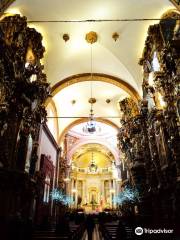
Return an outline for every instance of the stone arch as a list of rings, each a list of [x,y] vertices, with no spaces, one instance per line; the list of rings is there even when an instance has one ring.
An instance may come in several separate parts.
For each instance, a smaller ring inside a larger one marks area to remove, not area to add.
[[[116,164],[120,164],[119,163],[120,158],[118,150],[111,145],[106,141],[99,139],[93,140],[95,139],[89,139],[85,140],[81,140],[77,142],[74,146],[69,152],[67,156],[67,162],[69,166],[71,164],[71,160],[73,155],[78,148],[86,144],[95,143],[100,144],[104,146],[113,154]]]
[[[58,144],[59,146],[61,142],[66,133],[72,128],[77,125],[81,123],[87,122],[88,120],[88,118],[82,118],[78,119],[69,124],[63,131],[59,137],[58,140]],[[100,118],[96,118],[97,123],[98,122],[101,122],[113,127],[118,130],[119,128],[116,124],[111,121],[107,119]]]
[[[130,95],[135,102],[138,102],[141,98],[138,92],[128,83],[121,79],[117,77],[105,74],[99,73],[93,73],[93,77],[91,74],[92,73],[82,73],[84,74],[79,74],[73,75],[60,81],[53,86],[51,92],[51,97],[55,96],[58,92],[67,87],[71,85],[79,82],[90,81],[99,81],[109,83],[118,87],[122,89]],[[49,102],[51,98],[48,98],[46,102],[46,107]]]
[[[50,109],[51,109],[53,113],[55,118],[53,119],[55,126],[55,128],[57,132],[56,137],[57,142],[59,138],[59,127],[58,120],[57,116],[58,118],[57,109],[55,103],[53,99],[50,99],[50,100],[47,106],[46,107],[46,111],[48,107]],[[48,123],[47,124],[48,126]]]

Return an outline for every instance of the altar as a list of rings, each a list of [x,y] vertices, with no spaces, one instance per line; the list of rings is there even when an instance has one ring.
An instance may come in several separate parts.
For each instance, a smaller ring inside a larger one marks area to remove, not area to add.
[[[85,204],[87,205],[83,205],[82,207],[86,213],[97,213],[102,212],[102,207],[98,204]]]

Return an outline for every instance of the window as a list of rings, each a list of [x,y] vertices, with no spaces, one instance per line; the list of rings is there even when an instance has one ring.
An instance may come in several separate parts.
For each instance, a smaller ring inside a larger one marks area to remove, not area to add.
[[[157,56],[157,52],[155,51],[154,51],[152,60],[151,65],[152,66],[151,71],[149,74],[149,78],[148,79],[149,85],[153,86],[154,84],[154,72],[159,71],[160,71],[160,66],[159,61]]]
[[[28,140],[28,146],[26,158],[25,170],[28,174],[30,169],[30,164],[32,149],[33,140],[31,136],[32,135],[29,135]]]
[[[50,188],[50,177],[48,176],[46,176],[44,190],[44,194],[43,201],[47,203],[49,202]]]
[[[160,66],[159,61],[157,56],[157,52],[155,50],[154,52],[152,62],[152,66],[153,72],[158,71],[160,71]]]

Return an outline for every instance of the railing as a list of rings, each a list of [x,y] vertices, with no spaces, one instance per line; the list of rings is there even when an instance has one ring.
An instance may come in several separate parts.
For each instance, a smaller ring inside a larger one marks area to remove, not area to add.
[[[73,166],[72,169],[73,171],[81,173],[92,174],[98,174],[102,173],[100,174],[111,173],[112,171],[112,167],[104,168],[98,168],[97,171],[93,172],[90,171],[89,168],[81,168]]]

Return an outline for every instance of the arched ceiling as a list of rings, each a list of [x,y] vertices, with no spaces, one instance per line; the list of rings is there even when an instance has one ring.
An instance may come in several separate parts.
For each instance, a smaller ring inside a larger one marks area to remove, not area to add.
[[[81,0],[72,1],[58,0],[16,0],[7,10],[7,12],[20,14],[26,16],[28,21],[34,21],[34,23],[28,23],[30,27],[33,27],[43,35],[43,43],[46,49],[43,61],[48,80],[52,87],[68,78],[74,75],[79,75],[92,72],[94,73],[108,75],[121,80],[141,95],[142,73],[141,68],[138,64],[139,57],[141,57],[147,32],[149,25],[157,23],[157,21],[124,21],[90,22],[51,22],[49,21],[64,20],[109,19],[129,19],[160,18],[164,12],[173,7],[169,0],[114,0],[109,1],[101,0],[93,0],[89,1]],[[52,101],[55,105],[57,116],[61,117],[54,125],[52,121],[52,126],[59,125],[59,137],[54,135],[57,141],[65,130],[81,117],[88,117],[90,108],[88,101],[90,97],[90,82],[80,82],[67,86],[53,96]],[[94,78],[93,87],[93,96],[97,101],[93,106],[95,117],[101,117],[111,122],[115,125],[120,126],[119,118],[120,114],[118,102],[129,95],[129,92],[122,89],[108,82],[100,82]],[[91,45],[86,42],[85,35],[90,31],[95,31],[98,35],[98,41],[92,45],[92,59],[91,56]],[[114,32],[119,33],[119,39],[116,41],[111,37]],[[66,43],[63,39],[63,33],[69,34],[70,38]],[[107,98],[111,100],[110,103],[106,103]],[[75,100],[74,104],[71,103]]]
[[[105,146],[98,144],[85,144],[76,150],[76,151],[73,155],[72,161],[73,159],[73,164],[77,167],[82,168],[86,168],[90,165],[92,158],[92,152],[93,154],[93,159],[95,163],[96,163],[98,167],[103,168],[109,167],[112,165],[112,161],[114,161],[114,158],[112,154]]]
[[[59,81],[72,75],[86,72],[90,72],[90,47],[85,40],[85,34],[92,30],[97,32],[98,36],[98,41],[93,46],[93,71],[99,73],[103,73],[118,77],[127,82],[141,93],[141,84],[142,80],[141,73],[141,69],[138,64],[138,60],[141,56],[148,26],[158,21],[146,21],[132,22],[127,22],[97,22],[75,23],[57,23],[37,22],[29,25],[35,28],[42,33],[46,50],[44,61],[45,69],[48,79],[52,86]],[[18,11],[23,15],[27,16],[27,20],[74,20],[97,19],[111,19],[156,18],[160,18],[163,12],[174,6],[167,0],[110,0],[112,1],[96,0],[87,1],[81,0],[71,1],[55,0],[51,1],[47,0],[16,0],[7,11],[17,13]],[[70,40],[66,44],[62,37],[64,33],[70,34]],[[117,31],[120,38],[115,42],[112,38],[112,34]]]
[[[96,103],[93,104],[94,116],[103,118],[107,119],[118,126],[120,126],[120,122],[119,117],[121,116],[118,102],[124,98],[130,96],[126,92],[118,87],[108,83],[97,81],[90,82],[86,81],[87,82],[82,82],[71,85],[63,89],[52,98],[56,106],[57,110],[57,115],[62,117],[58,119],[59,125],[59,129],[60,135],[65,128],[78,118],[88,117],[90,113],[90,104],[88,101],[91,96],[90,88],[92,83],[92,96],[96,99]],[[108,98],[110,101],[108,104],[106,101]]]
[[[112,138],[117,136],[118,130],[112,126],[107,124],[108,123],[96,122],[96,123],[98,131],[93,134],[86,132],[84,132],[84,127],[86,126],[87,122],[83,122],[85,123],[80,123],[71,128],[68,132],[68,134],[69,134],[76,137],[83,139],[87,139],[88,138],[93,139],[94,137],[97,138]]]

